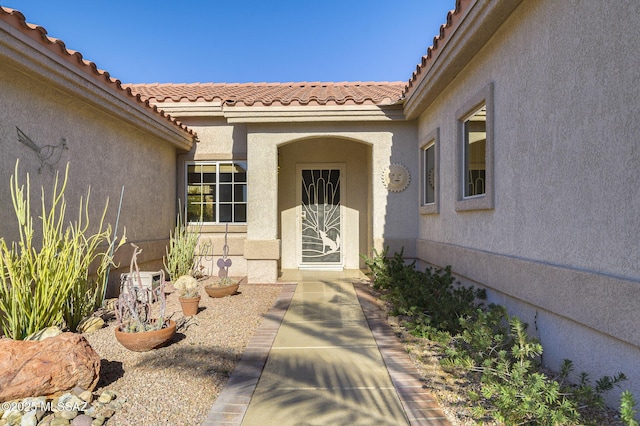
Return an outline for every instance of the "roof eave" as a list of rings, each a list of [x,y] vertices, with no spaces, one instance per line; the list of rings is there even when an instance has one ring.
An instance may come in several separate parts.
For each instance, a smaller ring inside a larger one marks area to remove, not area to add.
[[[30,77],[46,82],[56,88],[74,96],[109,114],[134,126],[157,136],[179,149],[186,151],[190,150],[196,136],[193,131],[157,109],[122,87],[119,80],[112,79],[107,72],[98,70],[94,63],[84,60],[79,53],[67,50],[62,42],[47,37],[44,29],[26,24],[21,14],[2,8],[2,12],[8,19],[0,19],[0,55],[3,59],[3,65],[14,67]]]
[[[223,115],[229,123],[279,123],[302,122],[346,122],[379,121],[404,121],[405,117],[401,105],[349,105],[333,106],[329,105],[307,106],[253,106],[249,107],[241,106],[223,106]]]
[[[438,41],[437,49],[431,48],[430,57],[425,59],[417,77],[409,82],[410,86],[406,89],[404,113],[408,120],[415,119],[429,106],[487,42],[523,0],[494,0],[490,1],[476,0],[461,0],[469,4],[458,8],[455,24],[445,29]]]

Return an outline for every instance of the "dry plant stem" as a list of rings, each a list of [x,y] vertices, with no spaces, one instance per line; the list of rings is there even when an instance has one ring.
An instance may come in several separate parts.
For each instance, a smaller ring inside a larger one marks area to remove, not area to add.
[[[126,281],[127,291],[120,294],[116,309],[116,318],[123,331],[132,332],[137,332],[163,329],[165,319],[166,297],[164,293],[164,274],[161,270],[160,287],[155,291],[152,284],[149,288],[143,288],[139,268],[137,262],[137,257],[142,250],[137,246],[133,244],[134,250],[130,265],[130,272]],[[153,320],[151,317],[151,303],[154,301],[160,301],[160,306],[157,319]],[[133,282],[134,276],[138,283],[138,287],[134,286]]]

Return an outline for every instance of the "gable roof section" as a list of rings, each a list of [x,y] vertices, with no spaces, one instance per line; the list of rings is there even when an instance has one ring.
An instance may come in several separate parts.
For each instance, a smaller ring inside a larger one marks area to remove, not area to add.
[[[496,31],[523,0],[456,0],[455,9],[448,13],[446,23],[440,27],[440,31],[416,68],[402,93],[405,107],[404,111],[407,119],[413,119],[420,115],[429,105],[473,58],[478,51],[486,44]]]
[[[218,102],[222,104],[237,106],[304,106],[381,105],[391,105],[400,101],[404,84],[400,82],[300,82],[298,83],[237,83],[233,84],[217,83],[169,84],[134,84],[125,86],[144,99],[155,103],[170,102]]]
[[[48,36],[45,28],[27,22],[23,14],[17,10],[0,6],[0,22],[6,23],[20,34],[33,41],[60,62],[65,63],[73,70],[85,79],[93,82],[109,93],[119,98],[123,97],[135,107],[145,109],[159,123],[167,123],[174,129],[173,134],[180,135],[179,139],[186,140],[189,145],[196,137],[194,132],[181,123],[122,85],[120,80],[111,77],[107,71],[98,69],[95,63],[84,59],[81,53],[68,49],[63,41]],[[0,48],[2,45],[2,39],[0,39]],[[179,145],[185,145],[183,140]]]

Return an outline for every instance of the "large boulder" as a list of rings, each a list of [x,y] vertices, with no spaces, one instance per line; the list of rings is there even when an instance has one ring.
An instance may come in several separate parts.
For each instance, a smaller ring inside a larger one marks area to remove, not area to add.
[[[100,367],[100,357],[81,334],[63,333],[57,336],[40,341],[18,341],[10,339],[0,339],[0,402],[35,396],[48,396],[60,394],[76,387],[92,391],[98,383]]]

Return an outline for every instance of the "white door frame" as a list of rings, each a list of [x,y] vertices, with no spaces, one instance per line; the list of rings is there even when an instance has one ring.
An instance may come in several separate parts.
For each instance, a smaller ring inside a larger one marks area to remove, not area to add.
[[[345,263],[345,255],[344,250],[347,234],[345,227],[345,216],[344,211],[346,188],[346,163],[297,163],[296,166],[296,252],[296,258],[299,269],[316,270],[343,270]],[[340,171],[340,204],[339,208],[340,220],[340,258],[339,262],[303,262],[302,251],[302,222],[303,218],[302,201],[302,170],[326,170],[329,169],[336,169]]]

